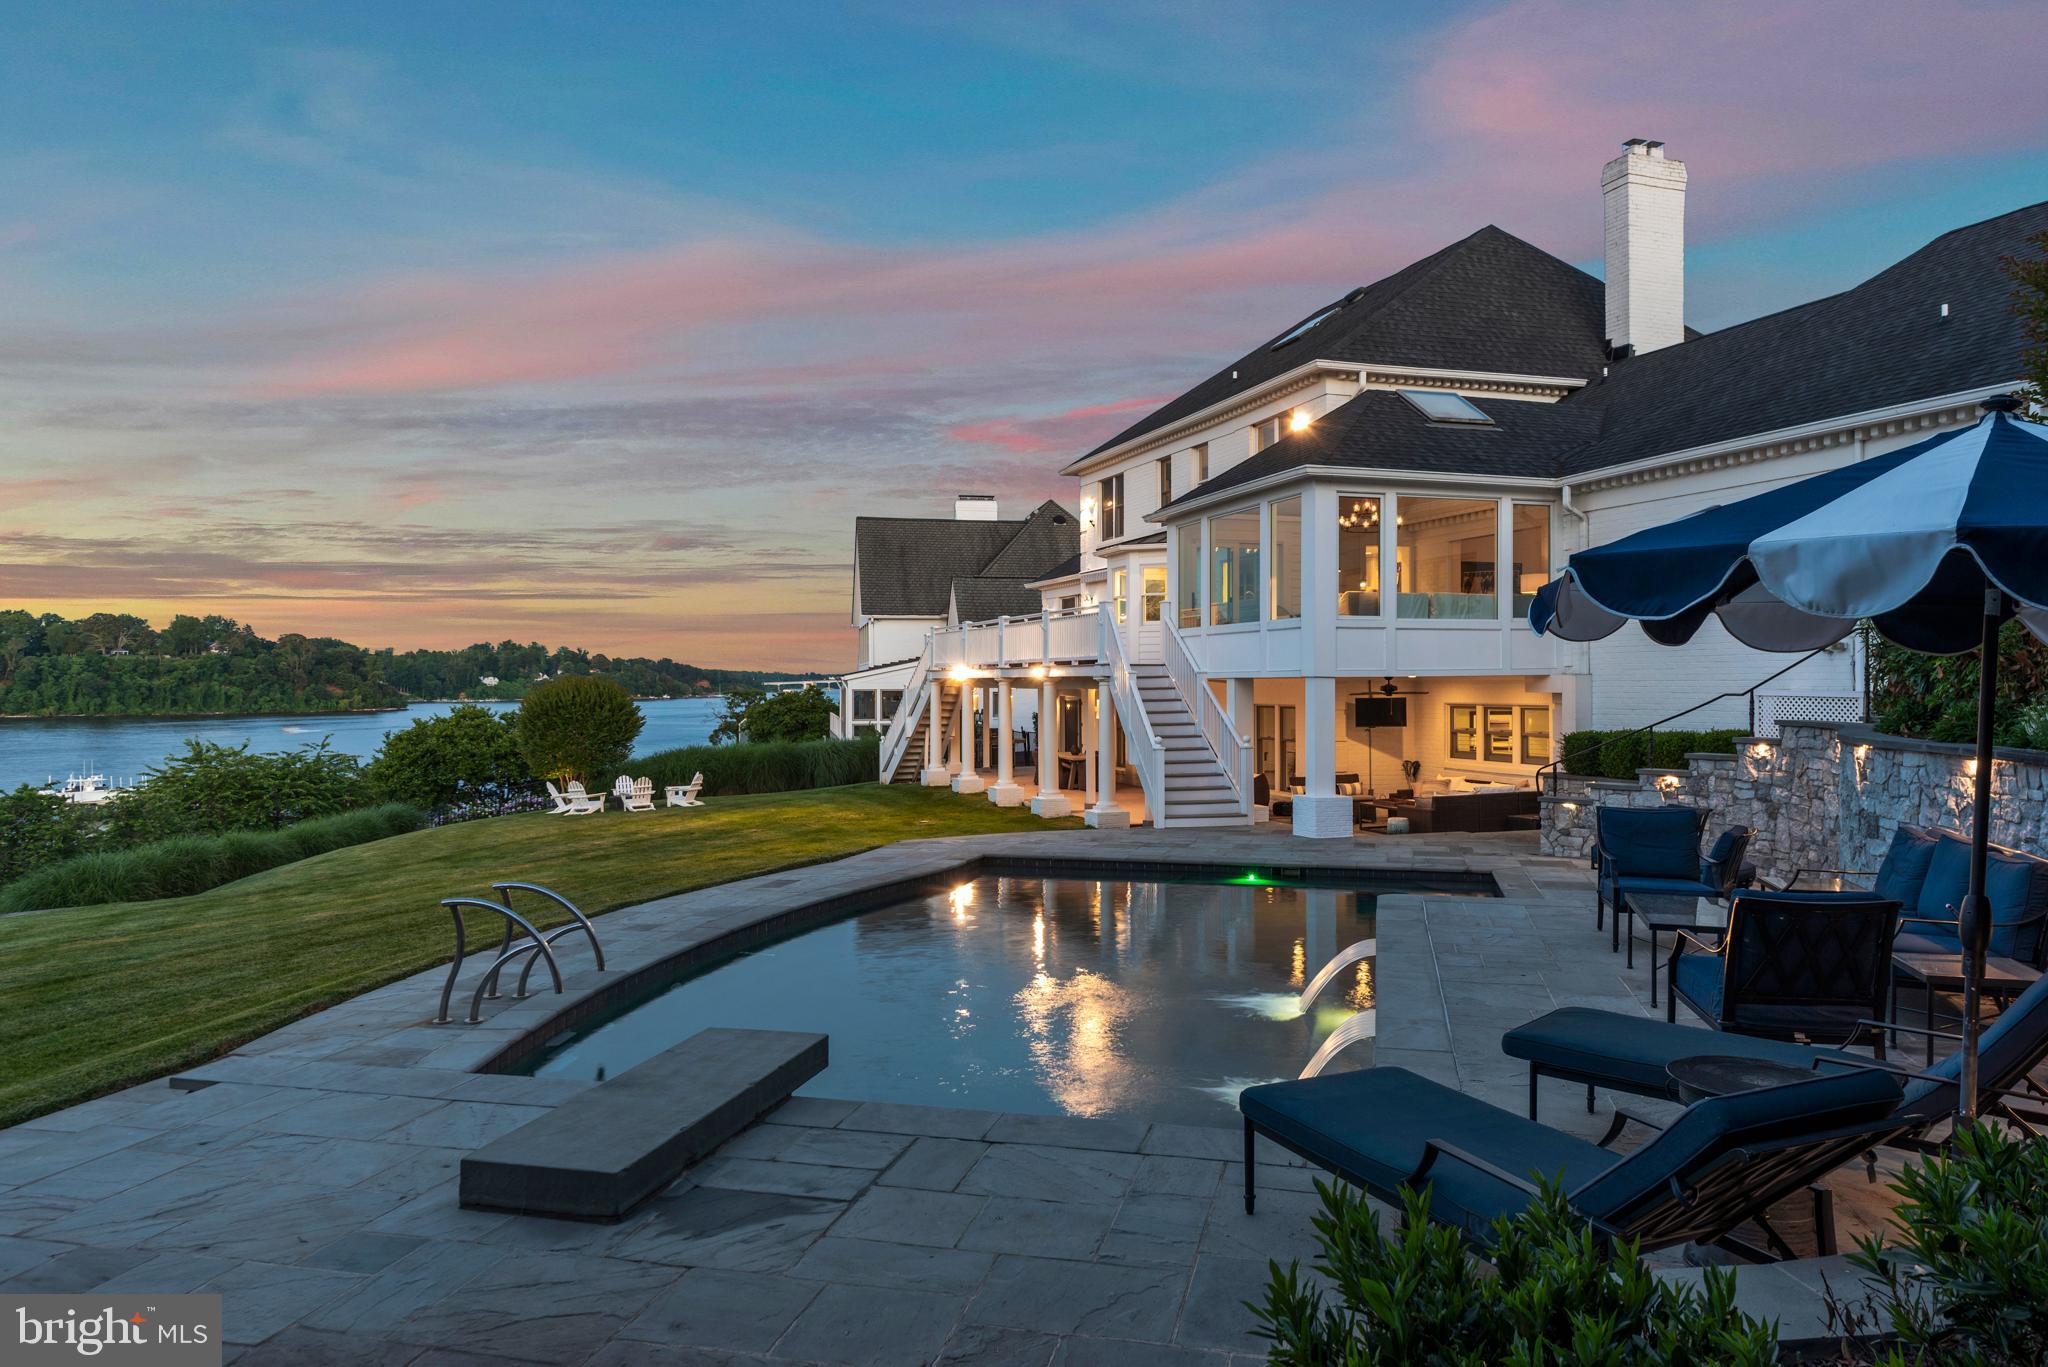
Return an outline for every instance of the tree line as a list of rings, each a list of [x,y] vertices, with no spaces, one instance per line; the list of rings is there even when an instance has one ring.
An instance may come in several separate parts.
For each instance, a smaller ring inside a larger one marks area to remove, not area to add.
[[[516,699],[544,678],[602,674],[637,696],[706,696],[757,684],[769,676],[759,671],[711,669],[664,658],[625,657],[511,641],[480,643],[457,650],[371,650],[334,638],[288,633],[271,640],[227,616],[178,614],[160,629],[138,615],[102,612],[78,619],[0,608],[0,714],[60,716],[323,712],[399,706],[416,699]]]

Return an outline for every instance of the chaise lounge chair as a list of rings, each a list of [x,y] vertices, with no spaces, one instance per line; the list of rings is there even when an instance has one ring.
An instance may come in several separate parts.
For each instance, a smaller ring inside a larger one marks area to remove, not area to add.
[[[1521,1211],[1538,1191],[1531,1175],[1560,1176],[1571,1205],[1594,1229],[1612,1239],[1638,1239],[1646,1250],[1695,1241],[1717,1243],[1749,1258],[1770,1255],[1733,1237],[1733,1231],[1781,1200],[1905,1128],[1895,1117],[1902,1086],[1886,1071],[1860,1070],[1702,1101],[1625,1157],[1401,1069],[1381,1067],[1250,1088],[1239,1096],[1245,1129],[1245,1206],[1254,1210],[1254,1136],[1260,1134],[1383,1200],[1393,1200],[1402,1188],[1430,1186],[1432,1216],[1483,1248],[1495,1216]],[[1611,1142],[1623,1126],[1619,1116],[1604,1142]]]
[[[1749,1057],[1801,1067],[1881,1067],[1875,1061],[1834,1049],[1739,1035],[1708,1036],[1698,1028],[1583,1007],[1567,1007],[1553,1011],[1505,1034],[1502,1052],[1529,1063],[1529,1116],[1537,1116],[1539,1079],[1546,1077],[1587,1084],[1589,1108],[1595,1086],[1636,1095],[1677,1100],[1678,1094],[1668,1070],[1676,1060],[1708,1053]],[[2027,1129],[2048,1123],[2048,1115],[2018,1109],[2014,1102],[2048,1103],[2048,1093],[2028,1076],[2048,1058],[2048,976],[2017,998],[1986,1028],[1980,1040],[1980,1084],[1986,1107]],[[1908,1074],[1896,1117],[1918,1131],[1952,1116],[1960,1077],[1961,1053],[1952,1052],[1923,1073]],[[1955,1034],[1870,1022],[1868,1032],[1897,1030],[1955,1040]]]

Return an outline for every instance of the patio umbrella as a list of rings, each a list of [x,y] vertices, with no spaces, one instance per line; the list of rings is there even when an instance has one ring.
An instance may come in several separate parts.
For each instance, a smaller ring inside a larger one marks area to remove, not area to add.
[[[1991,924],[1984,896],[1992,775],[1992,718],[1999,628],[2017,616],[2037,638],[2048,641],[2048,427],[2016,419],[2019,399],[2001,395],[1984,401],[1985,417],[1971,426],[1571,555],[1565,572],[1538,592],[1528,617],[1535,631],[1574,641],[1600,639],[1633,619],[1660,645],[1685,644],[1711,614],[1739,641],[1765,651],[1807,651],[1841,640],[1863,619],[1899,646],[1929,654],[1981,653],[1970,874],[1962,921],[1965,992],[1959,1117],[1976,1115],[1978,998]]]

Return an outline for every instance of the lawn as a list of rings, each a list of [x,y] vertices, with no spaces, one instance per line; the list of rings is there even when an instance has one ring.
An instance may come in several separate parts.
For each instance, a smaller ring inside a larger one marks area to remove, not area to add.
[[[517,879],[553,886],[592,914],[783,868],[829,860],[904,839],[1046,828],[1029,813],[914,785],[868,785],[719,799],[701,809],[569,818],[527,814],[419,831],[332,852],[189,897],[21,914],[0,919],[0,1127],[213,1057],[317,1009],[449,960],[453,925],[438,900],[457,894],[487,895],[490,882]]]

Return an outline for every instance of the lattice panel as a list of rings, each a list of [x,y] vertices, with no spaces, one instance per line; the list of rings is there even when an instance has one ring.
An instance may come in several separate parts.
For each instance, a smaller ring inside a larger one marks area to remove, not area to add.
[[[1757,696],[1755,700],[1756,735],[1776,739],[1781,722],[1814,721],[1836,723],[1855,723],[1864,720],[1864,701],[1860,695],[1807,695],[1779,694]]]

